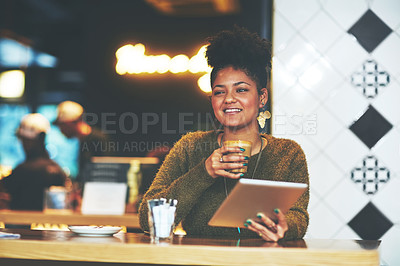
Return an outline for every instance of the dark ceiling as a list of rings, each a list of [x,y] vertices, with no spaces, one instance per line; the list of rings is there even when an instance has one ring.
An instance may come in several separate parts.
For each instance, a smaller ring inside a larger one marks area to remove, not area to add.
[[[120,76],[115,73],[115,51],[124,44],[141,42],[147,46],[152,54],[166,53],[171,56],[181,54],[194,55],[208,37],[223,29],[231,29],[235,24],[246,27],[252,32],[260,32],[262,28],[262,7],[266,0],[234,0],[237,4],[235,11],[230,13],[207,12],[207,8],[213,7],[212,3],[200,3],[204,6],[199,10],[199,0],[189,0],[183,3],[192,3],[198,6],[181,8],[176,14],[163,13],[147,1],[140,0],[0,0],[0,35],[24,42],[39,50],[56,56],[59,60],[59,65],[54,70],[27,69],[27,80],[25,101],[34,106],[44,101],[56,102],[66,98],[77,99],[91,112],[99,114],[108,112],[117,114],[116,119],[124,112],[139,114],[147,112],[168,113],[171,127],[177,127],[178,113],[204,114],[212,112],[208,97],[197,88],[197,80],[201,75],[185,74],[176,75],[170,74],[160,74],[137,76]],[[152,137],[175,139],[180,136],[165,136],[158,130]],[[226,3],[233,0],[200,0],[205,2],[216,1]],[[166,0],[172,2],[177,0]]]

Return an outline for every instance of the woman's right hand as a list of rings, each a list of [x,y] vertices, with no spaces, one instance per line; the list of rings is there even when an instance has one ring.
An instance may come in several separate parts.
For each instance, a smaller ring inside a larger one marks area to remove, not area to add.
[[[242,155],[243,151],[240,147],[230,147],[224,146],[218,149],[217,149],[206,159],[205,164],[206,169],[209,175],[214,178],[221,177],[225,177],[235,179],[237,179],[243,176],[243,173],[232,173],[228,170],[236,169],[240,168],[247,164],[249,158]]]

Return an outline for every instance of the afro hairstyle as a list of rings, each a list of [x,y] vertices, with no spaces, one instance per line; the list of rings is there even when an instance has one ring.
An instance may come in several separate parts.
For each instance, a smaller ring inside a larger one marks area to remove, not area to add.
[[[233,68],[242,70],[256,82],[258,91],[267,86],[268,76],[268,72],[270,71],[271,63],[270,43],[265,39],[260,38],[256,33],[251,33],[246,29],[235,25],[232,31],[224,30],[212,37],[208,38],[209,45],[207,47],[206,54],[207,62],[213,69],[211,75],[211,86],[214,82],[218,71],[228,66],[232,66]]]

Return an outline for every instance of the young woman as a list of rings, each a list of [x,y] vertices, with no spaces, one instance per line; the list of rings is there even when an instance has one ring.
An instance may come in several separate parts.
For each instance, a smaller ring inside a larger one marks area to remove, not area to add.
[[[260,134],[257,119],[260,109],[266,104],[268,97],[266,86],[270,64],[269,44],[264,40],[242,28],[235,27],[234,31],[224,31],[209,39],[209,44],[206,55],[209,65],[214,68],[211,74],[212,98],[212,107],[216,118],[223,127],[223,131],[192,132],[182,137],[175,145],[166,158],[149,189],[145,195],[139,210],[140,222],[143,230],[148,230],[147,199],[164,198],[178,199],[176,223],[182,222],[183,228],[188,235],[254,237],[260,237],[267,241],[277,241],[281,239],[295,239],[302,238],[306,231],[309,219],[307,209],[309,198],[308,189],[285,215],[276,209],[276,222],[259,213],[262,223],[249,219],[243,223],[248,228],[239,231],[235,228],[210,227],[207,223],[239,179],[244,174],[231,172],[230,170],[240,168],[247,163],[249,178],[302,183],[309,183],[308,171],[305,156],[299,145],[292,140],[280,139],[264,134]],[[223,141],[237,139],[252,141],[252,152],[250,158],[240,155],[233,155],[242,152],[240,147],[223,147]]]

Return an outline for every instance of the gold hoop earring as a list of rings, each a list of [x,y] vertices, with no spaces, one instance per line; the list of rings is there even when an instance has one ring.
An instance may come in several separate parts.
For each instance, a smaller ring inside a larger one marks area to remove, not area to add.
[[[264,128],[265,126],[266,119],[267,120],[271,118],[271,113],[267,110],[263,112],[259,112],[259,114],[257,118],[259,124],[261,128]]]

